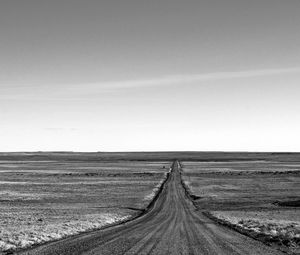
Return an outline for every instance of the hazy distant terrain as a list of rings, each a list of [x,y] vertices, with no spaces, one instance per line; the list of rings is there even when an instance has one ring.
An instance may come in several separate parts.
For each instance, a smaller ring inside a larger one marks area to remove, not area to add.
[[[170,161],[174,160],[185,161],[198,161],[202,162],[209,161],[230,161],[249,160],[253,161],[258,160],[267,160],[271,162],[300,162],[300,153],[290,153],[286,152],[282,153],[274,152],[276,153],[267,152],[269,153],[241,152],[192,152],[188,151],[168,152],[88,152],[63,152],[18,152],[14,153],[0,152],[0,160],[15,160],[19,161],[24,160],[53,160],[72,161],[76,162],[81,161],[91,161],[95,162],[112,161]]]

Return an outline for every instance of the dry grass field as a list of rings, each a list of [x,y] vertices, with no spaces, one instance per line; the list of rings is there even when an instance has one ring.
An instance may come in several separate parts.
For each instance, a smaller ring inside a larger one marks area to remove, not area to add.
[[[230,162],[183,162],[183,179],[194,199],[194,203],[199,210],[205,211],[207,215],[221,223],[266,242],[270,245],[280,246],[281,250],[297,255],[300,251],[299,246],[300,242],[300,212],[299,208],[300,196],[300,162],[292,162],[244,161]]]
[[[8,160],[0,160],[0,201],[1,205],[0,214],[0,252],[23,248],[36,244],[61,238],[90,230],[99,228],[134,217],[145,209],[155,194],[170,166],[170,162],[106,161],[88,161],[79,159],[69,160],[54,157],[49,160],[42,159]]]
[[[187,152],[119,153],[105,153],[40,152],[36,153],[0,153],[0,254],[73,235],[107,226],[133,218],[142,213],[147,207],[165,178],[173,160],[177,158],[182,162],[183,171],[182,178],[188,189],[199,212],[203,212],[210,217],[222,224],[282,249],[287,252],[297,254],[299,250],[299,234],[300,158],[300,154],[256,153]]]

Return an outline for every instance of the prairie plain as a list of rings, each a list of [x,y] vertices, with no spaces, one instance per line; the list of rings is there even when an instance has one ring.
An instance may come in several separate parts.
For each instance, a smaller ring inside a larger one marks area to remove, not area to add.
[[[257,239],[272,247],[291,254],[299,254],[299,210],[300,154],[290,153],[234,153],[212,152],[163,152],[107,153],[37,152],[35,153],[0,153],[0,253],[8,254],[19,249],[21,254],[39,254],[39,244],[48,243],[42,247],[51,255],[54,249],[77,247],[77,239],[91,246],[92,252],[94,248],[93,230],[100,229],[95,235],[108,238],[117,236],[114,250],[126,247],[122,240],[128,238],[126,244],[130,247],[133,235],[139,240],[150,234],[145,230],[145,223],[151,230],[156,225],[160,228],[178,227],[161,220],[166,217],[173,223],[173,213],[178,213],[177,218],[183,215],[191,215],[191,220],[196,218],[200,221],[186,221],[190,225],[186,230],[190,235],[189,231],[192,226],[197,230],[187,243],[185,249],[190,249],[194,239],[199,241],[193,244],[195,249],[200,245],[200,249],[207,247],[214,249],[220,246],[228,252],[233,246],[246,251],[256,248],[267,249],[248,239],[244,235]],[[158,231],[149,245],[156,245],[162,233]],[[134,218],[143,214],[144,216],[133,221],[110,228],[109,227]],[[211,235],[213,228],[213,245],[204,241]],[[170,169],[173,162],[180,162],[171,174]],[[169,180],[161,193],[159,189],[165,180]],[[169,205],[164,202],[167,197],[176,204]],[[119,238],[119,229],[128,234]],[[154,206],[152,200],[159,193],[159,197]],[[146,210],[152,202],[153,208],[149,211]],[[181,208],[189,210],[181,215]],[[140,231],[131,233],[131,227]],[[58,242],[49,242],[64,239],[57,247]],[[230,228],[218,227],[219,223]],[[82,232],[91,232],[83,237]],[[174,237],[172,232],[169,241]],[[103,241],[104,246],[110,244]]]
[[[182,162],[183,172],[183,182],[187,187],[193,199],[195,206],[209,217],[222,224],[230,227],[242,233],[249,235],[266,243],[277,247],[283,251],[292,254],[300,254],[300,212],[299,208],[300,202],[300,162],[290,162],[258,160],[254,161],[250,161],[188,162]]]
[[[133,218],[142,212],[151,201],[170,167],[170,162],[124,161],[88,161],[75,157],[71,161],[54,156],[50,160],[40,159],[20,158],[0,161],[0,202],[1,206],[0,213],[0,252],[10,252],[17,249],[24,248],[37,244],[59,239],[75,234],[100,228]]]

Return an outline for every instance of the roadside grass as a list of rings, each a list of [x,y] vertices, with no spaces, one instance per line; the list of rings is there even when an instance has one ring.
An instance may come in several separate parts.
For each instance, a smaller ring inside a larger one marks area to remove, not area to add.
[[[125,220],[131,216],[113,213],[103,213],[101,214],[93,214],[69,218],[60,218],[55,221],[41,220],[41,218],[28,221],[27,219],[26,224],[20,224],[16,225],[14,224],[16,220],[12,218],[6,220],[12,223],[0,232],[0,250],[5,251],[12,251],[17,249],[24,248],[37,244],[60,239],[69,236],[81,233],[87,231],[100,228],[107,225]],[[21,219],[19,215],[17,219]]]
[[[183,182],[191,196],[196,207],[206,215],[219,223],[234,229],[241,233],[245,234],[277,248],[289,254],[300,254],[300,212],[299,208],[300,186],[300,163],[256,161],[246,161],[240,162],[183,162]]]
[[[293,210],[284,210],[282,211],[266,211],[268,212],[254,211],[249,212],[241,211],[214,211],[206,213],[206,215],[220,223],[235,229],[244,234],[249,235],[254,238],[262,241],[270,245],[276,245],[281,250],[289,254],[300,254],[300,218],[299,211]]]
[[[125,221],[137,216],[147,207],[158,191],[160,186],[165,178],[170,162],[92,162],[88,161],[80,162],[66,162],[57,160],[52,162],[34,161],[11,161],[0,162],[0,226],[0,252],[8,253],[16,250],[82,233]]]

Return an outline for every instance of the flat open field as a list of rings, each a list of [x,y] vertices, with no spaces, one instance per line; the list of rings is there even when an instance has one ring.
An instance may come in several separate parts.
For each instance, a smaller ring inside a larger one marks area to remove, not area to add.
[[[53,157],[49,160],[36,158],[32,160],[28,158],[23,159],[19,158],[0,160],[0,226],[0,252],[29,246],[35,244],[57,239],[128,219],[140,213],[149,203],[169,170],[171,162],[121,161],[89,161],[73,158],[69,160]]]
[[[204,215],[195,208],[182,183],[182,170],[178,161],[174,161],[165,181],[159,190],[154,200],[143,215],[125,223],[108,228],[79,235],[59,241],[49,243],[18,252],[21,255],[51,255],[55,254],[64,255],[79,255],[83,254],[88,255],[119,255],[123,254],[138,255],[144,254],[151,255],[163,255],[167,254],[178,255],[196,255],[200,254],[205,255],[248,255],[252,254],[261,255],[282,255],[283,253],[265,245],[258,241],[241,234],[229,228],[226,228],[211,220]]]
[[[214,218],[225,224],[234,226],[249,233],[263,234],[270,237],[269,242],[273,237],[274,243],[280,243],[284,250],[292,253],[296,253],[300,252],[299,248],[300,232],[300,212],[299,208],[300,200],[300,162],[264,161],[238,161],[227,162],[183,162],[183,179],[194,199],[194,203],[199,210],[206,211]]]
[[[284,254],[278,248],[286,252],[297,254],[299,246],[299,184],[300,154],[284,153],[244,153],[196,152],[106,153],[39,152],[35,153],[0,153],[0,225],[0,249],[5,253],[37,244],[44,244],[17,251],[18,254],[37,255],[64,254],[68,255],[81,254],[165,254],[263,254]],[[115,224],[131,219],[125,223]]]

